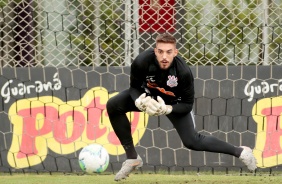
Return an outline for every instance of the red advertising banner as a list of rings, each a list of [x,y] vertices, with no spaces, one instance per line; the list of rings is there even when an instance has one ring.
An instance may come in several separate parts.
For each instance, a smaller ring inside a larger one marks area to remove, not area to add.
[[[139,31],[142,32],[173,32],[175,28],[174,29],[175,19],[175,0],[140,0],[139,3]]]
[[[129,81],[130,72],[129,67],[110,67],[106,66],[93,69],[89,67],[82,67],[80,72],[75,72],[69,68],[58,68],[52,67],[36,68],[3,68],[0,77],[1,120],[0,133],[0,171],[8,172],[25,169],[31,169],[35,171],[62,171],[67,172],[80,171],[78,160],[78,153],[86,146],[93,143],[101,144],[106,148],[112,159],[110,163],[119,164],[116,160],[117,156],[123,157],[125,152],[112,127],[108,115],[106,105],[109,99],[128,87],[128,83],[122,81]],[[282,159],[282,123],[281,119],[282,109],[282,66],[258,66],[217,66],[212,68],[208,66],[191,66],[192,73],[198,73],[199,78],[195,78],[197,96],[195,98],[195,106],[196,124],[201,132],[208,132],[235,145],[245,145],[252,148],[259,168],[277,168],[281,171]],[[127,116],[130,123],[133,140],[141,155],[149,155],[150,159],[145,163],[157,167],[169,166],[184,167],[223,167],[233,169],[242,168],[242,162],[233,162],[233,158],[228,155],[223,155],[219,158],[213,153],[202,153],[184,149],[179,139],[175,137],[175,130],[168,118],[159,118],[139,112],[128,112]],[[212,79],[205,76],[214,71],[221,74]],[[99,81],[109,81],[109,77],[114,75],[116,79],[111,82],[102,82],[100,86]],[[210,162],[206,163],[204,158],[210,158]],[[193,162],[188,159],[184,159],[188,154]],[[105,73],[105,75],[97,75],[97,73]],[[273,79],[268,77],[271,72]],[[92,83],[91,79],[98,82]]]

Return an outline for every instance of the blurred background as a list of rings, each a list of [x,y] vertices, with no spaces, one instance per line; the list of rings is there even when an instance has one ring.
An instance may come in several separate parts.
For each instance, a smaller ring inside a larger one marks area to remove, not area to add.
[[[272,65],[281,64],[281,53],[282,33],[281,24],[282,20],[281,12],[282,4],[280,0],[176,0],[79,0],[0,0],[0,53],[1,67],[52,66],[58,67],[63,66],[128,66],[137,55],[143,50],[152,47],[157,34],[164,32],[169,32],[177,37],[180,54],[186,59],[189,65]]]

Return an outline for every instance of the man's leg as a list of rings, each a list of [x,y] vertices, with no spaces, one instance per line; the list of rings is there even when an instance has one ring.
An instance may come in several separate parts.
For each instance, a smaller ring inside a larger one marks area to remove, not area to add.
[[[135,169],[142,166],[143,165],[143,161],[137,153],[134,146],[132,137],[131,132],[131,125],[126,115],[127,112],[132,111],[139,111],[137,107],[135,105],[129,93],[129,89],[121,92],[115,96],[109,99],[107,103],[107,110],[111,124],[124,149],[126,153],[127,159],[122,165],[122,167],[118,173],[116,174],[115,179],[117,181],[124,179]]]
[[[137,158],[137,154],[134,147],[131,132],[131,125],[126,115],[127,112],[132,111],[138,111],[138,109],[136,108],[134,103],[130,96],[129,91],[130,90],[126,90],[121,92],[115,96],[109,99],[107,103],[107,110],[112,127],[124,148],[126,152],[128,160],[129,159],[135,159]]]
[[[237,147],[233,145],[226,142],[220,140],[213,136],[208,136],[200,134],[195,130],[195,125],[194,116],[191,111],[190,113],[184,115],[174,114],[170,114],[166,116],[170,119],[170,120],[174,126],[180,137],[185,147],[197,151],[206,151],[211,152],[222,153],[232,155],[238,158],[239,158],[247,165],[248,169],[252,171],[256,169],[256,161],[254,157],[250,148],[246,147]]]

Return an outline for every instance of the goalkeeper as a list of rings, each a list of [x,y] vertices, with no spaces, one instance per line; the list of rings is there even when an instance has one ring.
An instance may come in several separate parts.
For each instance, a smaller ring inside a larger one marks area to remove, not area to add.
[[[156,45],[154,49],[148,49],[135,58],[131,66],[130,79],[130,88],[123,91],[110,99],[107,104],[107,109],[111,124],[125,151],[127,159],[123,164],[122,167],[115,177],[116,181],[124,179],[135,169],[142,166],[143,162],[141,158],[137,153],[134,146],[131,131],[131,126],[126,114],[128,111],[142,111],[152,116],[166,115],[173,125],[178,133],[185,147],[192,150],[199,151],[204,151],[228,154],[239,158],[247,167],[251,171],[256,170],[256,160],[250,148],[243,146],[239,147],[235,146],[211,136],[202,135],[195,131],[195,121],[192,111],[194,100],[194,79],[191,71],[186,63],[178,54],[176,47],[176,39],[168,33],[165,33],[157,36],[156,41]]]

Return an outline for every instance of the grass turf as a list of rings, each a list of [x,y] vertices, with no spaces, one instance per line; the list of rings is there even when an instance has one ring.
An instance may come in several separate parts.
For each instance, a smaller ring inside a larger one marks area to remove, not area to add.
[[[14,174],[10,175],[6,174],[0,174],[0,183],[7,184],[19,184],[17,183],[26,184],[69,184],[86,183],[105,184],[109,184],[113,183],[118,184],[124,183],[145,184],[184,184],[188,183],[199,184],[257,184],[263,183],[265,184],[272,183],[270,184],[282,183],[282,175],[268,176],[270,175],[246,175],[242,176],[236,175],[203,175],[199,174],[195,175],[185,174],[179,175],[157,174],[131,174],[127,179],[118,182],[114,181],[114,174],[106,174],[80,175],[70,174],[68,175],[59,173],[50,175],[46,174]]]

